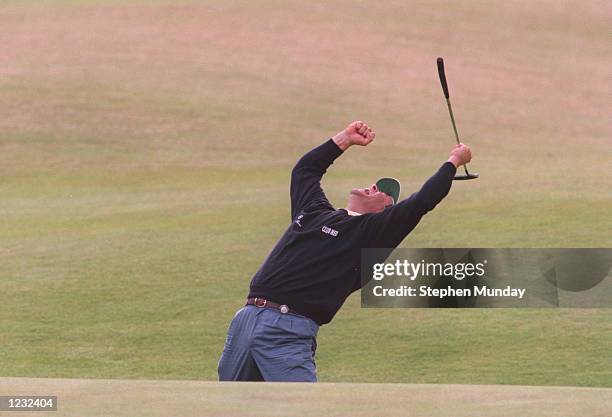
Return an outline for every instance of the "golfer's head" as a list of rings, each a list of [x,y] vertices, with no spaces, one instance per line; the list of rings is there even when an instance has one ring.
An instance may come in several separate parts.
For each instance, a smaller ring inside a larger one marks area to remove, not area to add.
[[[348,209],[362,214],[369,213],[375,213],[383,211],[386,207],[394,204],[393,198],[387,194],[379,190],[378,186],[376,184],[372,184],[369,188],[356,188],[350,191],[348,205]]]

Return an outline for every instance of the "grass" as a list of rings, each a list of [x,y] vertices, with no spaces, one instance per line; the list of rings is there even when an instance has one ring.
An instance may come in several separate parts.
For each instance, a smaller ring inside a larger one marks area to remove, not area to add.
[[[65,1],[17,7],[15,2],[0,5],[3,50],[0,54],[0,178],[0,376],[180,379],[214,380],[227,325],[245,296],[251,276],[288,223],[288,176],[295,159],[354,119],[365,119],[377,129],[377,140],[369,149],[351,149],[331,170],[323,183],[333,204],[342,206],[348,189],[387,174],[402,179],[404,191],[414,189],[443,161],[453,141],[435,70],[435,56],[444,55],[459,131],[474,148],[474,169],[483,175],[478,181],[455,185],[450,195],[403,243],[410,247],[610,247],[609,142],[611,131],[602,90],[612,58],[607,47],[610,5],[596,2],[550,2],[537,8],[529,3],[456,2],[443,9],[418,1],[414,5],[335,2],[321,6],[297,2],[136,2],[126,5]],[[354,295],[331,325],[321,328],[317,361],[321,381],[611,386],[612,313],[608,310],[361,310]]]
[[[318,383],[269,383],[265,384],[197,381],[103,380],[34,378],[0,378],[0,388],[5,395],[16,395],[33,390],[57,396],[58,416],[67,417],[87,415],[92,417],[112,415],[117,417],[138,415],[159,416],[173,415],[183,417],[198,415],[219,417],[243,415],[297,416],[301,417],[325,415],[332,417],[354,416],[359,417],[379,417],[403,415],[409,410],[410,415],[431,417],[446,416],[494,417],[524,415],[539,417],[560,416],[568,417],[605,416],[610,407],[610,389],[592,388],[512,386],[455,385]]]

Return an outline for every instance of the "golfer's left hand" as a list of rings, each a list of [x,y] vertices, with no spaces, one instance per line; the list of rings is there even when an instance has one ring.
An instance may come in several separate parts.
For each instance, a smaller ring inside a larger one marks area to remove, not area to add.
[[[471,149],[466,144],[460,143],[453,148],[450,155],[448,161],[452,163],[456,167],[467,164],[471,161],[472,157]]]

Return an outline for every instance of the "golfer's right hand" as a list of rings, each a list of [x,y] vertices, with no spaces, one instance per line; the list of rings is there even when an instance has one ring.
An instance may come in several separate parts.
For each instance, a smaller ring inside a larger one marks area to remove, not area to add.
[[[464,165],[470,162],[472,158],[471,150],[466,144],[460,143],[452,150],[448,161],[452,163],[456,167],[460,167],[458,166]]]
[[[351,144],[355,145],[366,146],[374,140],[375,136],[375,132],[365,123],[361,121],[355,121],[350,124],[346,127],[344,131],[350,140]]]
[[[343,130],[334,136],[332,139],[342,151],[353,145],[365,146],[372,142],[375,138],[375,132],[365,123],[361,121],[356,121],[351,123]]]

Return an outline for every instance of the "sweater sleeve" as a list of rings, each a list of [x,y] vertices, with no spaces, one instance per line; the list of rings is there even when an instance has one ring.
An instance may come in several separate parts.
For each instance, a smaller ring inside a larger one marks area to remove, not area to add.
[[[388,207],[382,212],[368,215],[363,224],[366,236],[366,244],[370,247],[396,247],[413,230],[424,215],[435,208],[435,206],[449,193],[456,170],[455,166],[449,162],[445,162],[435,174],[428,179],[419,191],[395,205]]]
[[[290,191],[291,199],[291,215],[293,220],[301,210],[310,203],[316,202],[327,206],[333,210],[322,189],[320,183],[322,176],[326,173],[327,169],[333,162],[337,158],[342,154],[342,150],[330,139],[330,140],[308,152],[300,159],[292,170]]]

